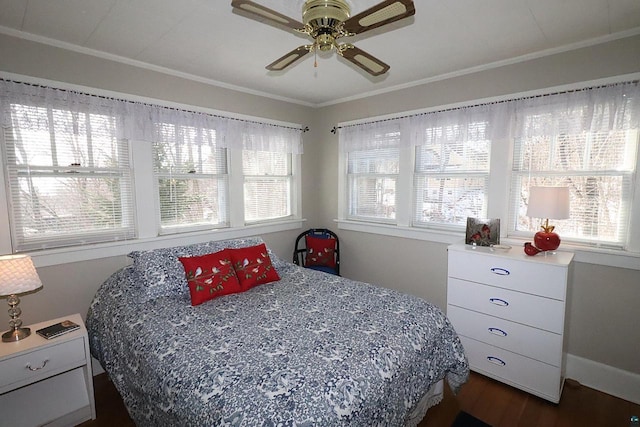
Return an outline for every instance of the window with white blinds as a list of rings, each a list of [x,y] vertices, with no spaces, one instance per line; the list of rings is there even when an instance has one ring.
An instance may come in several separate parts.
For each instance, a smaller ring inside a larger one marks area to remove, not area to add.
[[[423,144],[415,148],[414,197],[414,210],[413,221],[415,226],[465,226],[467,217],[484,218],[487,212],[488,182],[490,166],[490,142],[485,135],[487,122],[473,122],[423,129]]]
[[[533,186],[555,186],[568,187],[570,194],[570,218],[563,220],[551,219],[563,240],[587,244],[591,246],[626,250],[632,243],[629,238],[634,194],[637,192],[636,181],[640,124],[640,90],[635,82],[523,100],[515,104],[515,119],[513,164],[509,219],[509,235],[529,235],[540,228],[539,219],[526,217],[529,188]]]
[[[635,129],[604,132],[557,133],[515,140],[511,203],[513,210],[511,214],[513,235],[529,236],[540,228],[540,219],[526,216],[529,188],[533,186],[551,186],[568,187],[570,192],[570,219],[551,221],[565,241],[573,241],[603,247],[624,248],[628,233],[630,208],[633,191],[639,132]],[[530,119],[540,120],[545,118],[538,116]]]
[[[464,231],[468,217],[502,219],[502,238],[530,239],[540,226],[540,219],[526,216],[529,190],[533,186],[564,186],[570,188],[570,219],[551,220],[566,243],[632,252],[639,250],[640,222],[637,210],[640,205],[640,178],[638,174],[640,135],[640,87],[636,81],[495,102],[340,126],[341,161],[346,171],[340,178],[341,196],[346,203],[340,205],[339,218],[361,223],[344,222],[344,228],[367,227],[382,234],[409,235],[409,228]],[[402,230],[393,230],[386,225],[398,225]],[[382,223],[386,226],[376,228],[376,223]]]
[[[229,205],[228,201],[229,185],[226,148],[218,148],[216,130],[164,123],[158,123],[156,132],[158,140],[153,143],[153,156],[154,170],[156,181],[161,233],[174,233],[194,230],[227,227],[229,223]]]
[[[116,118],[112,116],[15,103],[10,105],[11,124],[4,128],[4,135],[11,232],[14,252],[135,238],[134,211],[128,141],[116,138]]]
[[[400,132],[387,132],[373,136],[376,140],[370,149],[356,149],[347,153],[348,207],[348,218],[355,219],[373,220],[394,223],[396,218],[396,195],[398,178],[400,170],[400,150],[399,146]]]
[[[293,183],[292,162],[292,154],[285,152],[276,152],[244,149],[242,153],[242,160],[244,180],[244,219],[246,223],[252,223],[286,218],[292,216],[292,187]]]

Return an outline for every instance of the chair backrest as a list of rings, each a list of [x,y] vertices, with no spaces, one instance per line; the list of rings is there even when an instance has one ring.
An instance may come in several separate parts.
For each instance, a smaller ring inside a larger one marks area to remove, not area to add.
[[[297,265],[331,273],[331,274],[340,275],[340,258],[339,241],[338,237],[335,233],[328,229],[313,228],[305,231],[296,238],[293,255],[293,263]],[[306,240],[306,236],[310,236],[325,239],[331,239],[335,241],[335,247],[334,251],[335,261],[335,268],[331,268],[324,266],[307,266],[306,258],[307,254]]]

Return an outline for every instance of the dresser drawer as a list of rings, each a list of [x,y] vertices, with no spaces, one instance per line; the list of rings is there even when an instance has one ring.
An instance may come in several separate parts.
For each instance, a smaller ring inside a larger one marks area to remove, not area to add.
[[[483,285],[450,277],[448,281],[447,304],[453,305],[507,320],[542,329],[559,334],[564,334],[564,315],[565,307],[564,302],[558,300],[536,296],[492,286]]]
[[[458,334],[507,350],[529,357],[560,368],[562,360],[562,349],[563,339],[562,335],[527,326],[517,323],[501,319],[451,305],[447,306],[447,315]]]
[[[58,345],[53,345],[37,350],[28,353],[5,359],[0,364],[0,389],[14,383],[23,382],[31,382],[41,376],[44,377],[52,373],[62,372],[69,369],[85,364],[86,360],[84,342],[83,338],[76,339],[62,342]]]
[[[566,294],[567,268],[563,266],[526,261],[507,256],[491,255],[480,252],[473,252],[450,250],[448,258],[448,275],[455,278],[477,282],[565,301]]]
[[[561,384],[561,368],[540,362],[466,337],[462,336],[460,338],[468,358],[471,369],[513,385],[557,403],[559,399]]]

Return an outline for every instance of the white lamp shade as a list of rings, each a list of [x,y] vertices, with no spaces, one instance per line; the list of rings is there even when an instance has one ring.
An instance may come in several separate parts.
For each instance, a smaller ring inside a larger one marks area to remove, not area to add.
[[[569,187],[541,187],[530,187],[529,200],[527,211],[527,216],[536,218],[555,219],[566,219],[570,217],[569,200]]]
[[[23,293],[35,290],[41,288],[42,284],[30,257],[26,255],[13,255],[9,256],[0,256],[0,296],[4,296]]]

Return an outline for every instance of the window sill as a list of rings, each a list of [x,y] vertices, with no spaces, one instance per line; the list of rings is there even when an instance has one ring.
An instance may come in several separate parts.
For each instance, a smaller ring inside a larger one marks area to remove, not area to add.
[[[345,220],[335,220],[339,229],[396,237],[427,241],[447,244],[458,243],[465,239],[465,234],[461,232],[438,230],[430,230],[418,228]],[[640,270],[640,253],[634,253],[626,251],[594,248],[567,244],[562,244],[560,250],[572,252],[576,255],[573,259],[577,262],[638,270]],[[526,240],[522,239],[512,239],[503,238],[500,243],[515,246],[523,246]]]
[[[132,251],[141,250],[149,250],[159,248],[186,245],[214,240],[224,240],[247,237],[302,228],[305,219],[294,219],[275,223],[251,225],[235,228],[231,228],[166,235],[150,238],[99,244],[61,248],[38,251],[28,253],[32,258],[36,267],[40,267],[126,255]]]

